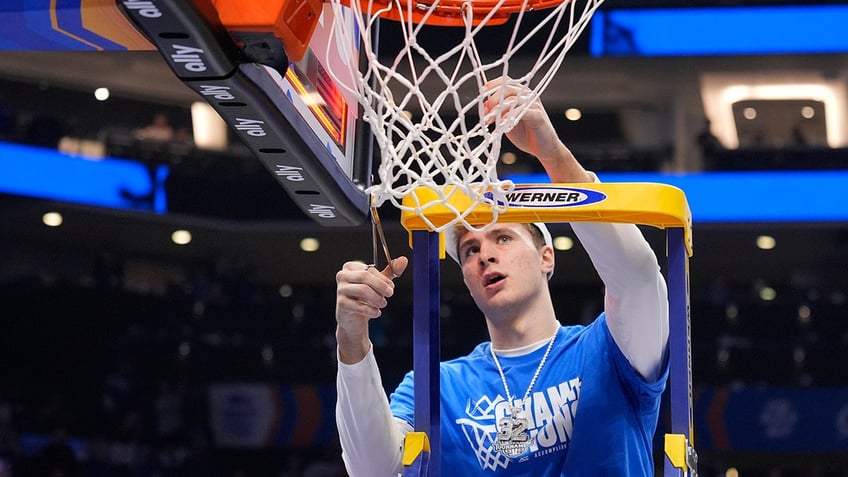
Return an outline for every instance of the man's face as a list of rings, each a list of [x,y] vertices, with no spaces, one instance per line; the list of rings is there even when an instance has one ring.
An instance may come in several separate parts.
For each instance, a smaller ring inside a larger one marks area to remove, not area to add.
[[[457,249],[464,280],[472,296],[480,309],[487,315],[499,309],[524,305],[544,289],[547,282],[547,274],[553,267],[553,250],[546,246],[539,249],[530,230],[524,224],[497,224],[490,229],[482,232],[466,232],[459,237]]]

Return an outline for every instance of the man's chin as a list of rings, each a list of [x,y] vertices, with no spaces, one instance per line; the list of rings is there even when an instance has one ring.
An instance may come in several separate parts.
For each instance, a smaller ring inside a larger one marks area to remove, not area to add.
[[[484,314],[489,315],[489,312],[493,312],[498,310],[502,310],[510,305],[509,299],[503,291],[495,291],[493,292],[484,294],[479,297],[473,297],[476,305]]]

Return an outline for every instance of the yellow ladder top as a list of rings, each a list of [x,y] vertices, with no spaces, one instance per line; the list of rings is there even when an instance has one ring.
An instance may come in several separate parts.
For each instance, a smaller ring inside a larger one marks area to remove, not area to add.
[[[691,212],[683,190],[670,185],[658,183],[546,183],[542,184],[516,184],[515,189],[508,197],[509,209],[499,214],[497,221],[505,223],[543,222],[548,223],[571,222],[592,222],[629,223],[651,226],[663,229],[675,227],[683,229],[686,249],[689,256],[693,253]],[[464,215],[468,223],[477,227],[492,222],[492,211],[490,206],[472,200],[467,194],[449,186],[435,187],[418,187],[402,199],[401,223],[407,231],[433,230],[455,219],[458,211]]]

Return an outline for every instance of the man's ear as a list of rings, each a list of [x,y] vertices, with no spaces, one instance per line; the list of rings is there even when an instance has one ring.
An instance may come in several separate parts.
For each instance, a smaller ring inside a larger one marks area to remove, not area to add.
[[[542,270],[547,276],[553,271],[555,263],[555,256],[554,249],[548,245],[544,245],[540,251],[541,255],[542,264]]]

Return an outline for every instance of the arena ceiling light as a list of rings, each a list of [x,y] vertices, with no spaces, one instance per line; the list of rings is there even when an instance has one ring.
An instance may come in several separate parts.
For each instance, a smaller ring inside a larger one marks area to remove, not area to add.
[[[848,84],[845,79],[829,79],[815,73],[804,73],[794,72],[778,73],[708,73],[701,76],[701,92],[705,114],[712,124],[712,131],[726,147],[733,149],[740,147],[739,129],[734,117],[733,105],[741,101],[776,101],[809,100],[824,104],[825,116],[826,140],[828,146],[835,148],[848,146],[848,112],[846,108]]]

